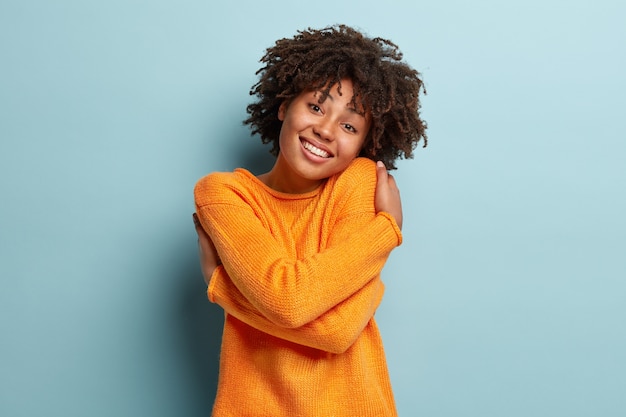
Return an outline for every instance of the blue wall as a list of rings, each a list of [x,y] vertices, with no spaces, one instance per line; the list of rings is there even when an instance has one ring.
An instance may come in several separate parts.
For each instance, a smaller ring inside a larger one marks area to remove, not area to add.
[[[344,22],[398,42],[408,62],[423,73],[429,93],[423,104],[432,143],[397,171],[405,212],[405,244],[394,252],[384,272],[388,290],[378,314],[401,416],[553,417],[626,416],[626,220],[626,146],[623,124],[626,92],[625,3],[618,1],[389,1],[260,2],[146,1],[44,1],[2,0],[0,12],[0,416],[207,416],[214,393],[222,312],[206,300],[196,258],[196,240],[191,219],[193,185],[204,173],[244,166],[260,173],[270,163],[265,150],[241,124],[263,48],[301,28]]]

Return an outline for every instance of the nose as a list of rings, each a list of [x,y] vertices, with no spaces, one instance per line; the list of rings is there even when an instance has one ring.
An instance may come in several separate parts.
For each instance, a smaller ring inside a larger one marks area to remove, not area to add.
[[[313,127],[313,131],[316,136],[325,141],[333,141],[335,133],[335,125],[333,121],[328,117],[322,117]]]

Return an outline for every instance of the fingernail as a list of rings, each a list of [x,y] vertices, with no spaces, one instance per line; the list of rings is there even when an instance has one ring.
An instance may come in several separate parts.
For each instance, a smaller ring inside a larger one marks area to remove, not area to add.
[[[384,163],[381,161],[377,161],[377,167],[381,167],[382,168],[384,167]]]

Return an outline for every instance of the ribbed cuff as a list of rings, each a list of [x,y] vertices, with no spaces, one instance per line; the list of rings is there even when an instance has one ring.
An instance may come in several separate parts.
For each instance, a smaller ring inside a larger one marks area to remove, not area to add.
[[[214,291],[217,284],[217,280],[219,279],[219,276],[222,271],[220,270],[224,267],[222,265],[218,265],[215,269],[210,279],[209,284],[207,290],[207,295],[210,302],[215,303]]]
[[[401,246],[403,239],[402,233],[394,217],[388,213],[386,212],[380,212],[376,215],[381,215],[389,220],[397,236],[398,241],[397,246]]]

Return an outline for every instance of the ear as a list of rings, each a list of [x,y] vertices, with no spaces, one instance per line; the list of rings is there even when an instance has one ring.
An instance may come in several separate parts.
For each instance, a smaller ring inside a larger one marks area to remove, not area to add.
[[[278,110],[278,118],[281,122],[284,121],[285,115],[288,105],[286,101],[283,101],[280,106]]]

